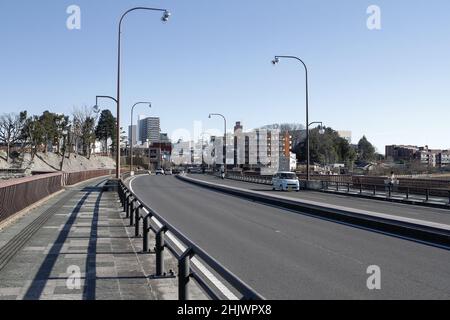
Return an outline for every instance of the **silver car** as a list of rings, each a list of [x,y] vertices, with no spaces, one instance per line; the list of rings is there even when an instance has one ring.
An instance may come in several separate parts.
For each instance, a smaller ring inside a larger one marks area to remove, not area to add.
[[[295,191],[299,192],[300,190],[300,183],[298,178],[296,174],[291,172],[279,172],[273,177],[272,182],[272,187],[274,191],[278,190],[279,191]]]

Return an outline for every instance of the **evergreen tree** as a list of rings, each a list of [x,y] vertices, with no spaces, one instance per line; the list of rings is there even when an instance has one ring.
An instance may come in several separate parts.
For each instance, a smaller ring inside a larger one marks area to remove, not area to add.
[[[362,137],[358,144],[358,160],[361,161],[367,162],[374,161],[376,158],[376,151],[374,146],[369,142],[365,136]]]
[[[326,128],[324,134],[320,134],[320,128],[310,129],[310,157],[311,163],[318,163],[322,165],[328,165],[336,163],[345,163],[351,170],[357,156],[355,151],[351,146],[346,139],[340,137],[338,133],[330,128]],[[293,149],[297,154],[299,160],[305,163],[307,159],[306,139]]]
[[[108,139],[112,139],[113,150],[115,145],[116,135],[116,118],[112,114],[110,110],[102,110],[99,121],[96,128],[95,133],[96,138],[104,142],[104,150],[108,153],[108,147],[107,143]]]

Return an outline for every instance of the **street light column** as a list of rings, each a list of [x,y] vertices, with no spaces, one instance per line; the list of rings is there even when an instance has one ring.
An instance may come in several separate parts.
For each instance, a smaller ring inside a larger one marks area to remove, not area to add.
[[[275,65],[279,63],[280,58],[293,59],[298,60],[304,66],[305,72],[306,82],[305,80],[306,86],[306,139],[307,159],[307,181],[311,180],[310,179],[310,156],[309,147],[310,143],[309,126],[309,95],[308,74],[308,69],[306,65],[303,60],[295,56],[275,56],[275,59],[271,62]]]
[[[118,38],[118,49],[117,72],[117,120],[116,129],[117,133],[116,140],[116,150],[117,148],[116,156],[116,178],[120,180],[120,119],[120,91],[121,69],[121,43],[122,23],[126,15],[131,12],[139,10],[154,11],[165,12],[161,20],[165,22],[169,20],[170,14],[166,9],[151,8],[145,7],[136,7],[127,11],[122,15],[119,23]]]
[[[105,99],[109,99],[113,101],[118,105],[118,100],[110,96],[96,96],[96,103],[94,107],[97,110],[99,110],[98,105],[98,100],[101,98]],[[119,126],[116,136],[116,138],[120,140],[120,126]],[[106,151],[108,154],[108,149],[106,145]],[[116,174],[117,172],[117,162],[116,164]],[[119,116],[119,114],[116,115]],[[120,173],[120,168],[119,171]]]

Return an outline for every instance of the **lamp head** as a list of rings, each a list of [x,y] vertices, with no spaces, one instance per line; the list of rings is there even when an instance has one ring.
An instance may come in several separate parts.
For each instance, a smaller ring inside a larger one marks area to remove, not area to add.
[[[320,135],[324,135],[325,133],[325,127],[321,126],[319,129],[319,133]]]
[[[209,115],[209,119],[213,118],[212,117],[210,113]]]
[[[275,57],[273,61],[272,59],[272,64],[275,65],[277,65],[280,61],[278,57]]]
[[[167,22],[171,16],[171,13],[168,11],[164,11],[163,17],[161,19],[163,22]]]

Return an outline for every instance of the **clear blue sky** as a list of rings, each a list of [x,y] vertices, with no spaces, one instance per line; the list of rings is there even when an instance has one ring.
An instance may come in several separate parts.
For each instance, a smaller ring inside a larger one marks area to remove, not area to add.
[[[169,8],[173,15],[168,25],[161,23],[159,13],[134,13],[124,23],[122,102],[124,128],[129,124],[129,107],[134,101],[151,99],[154,106],[151,114],[162,117],[162,130],[170,133],[179,128],[192,129],[194,120],[204,121],[208,128],[223,128],[220,119],[207,120],[208,112],[222,112],[228,117],[230,129],[235,121],[242,120],[246,129],[277,122],[304,122],[304,73],[300,65],[286,61],[274,68],[269,62],[275,54],[298,55],[306,61],[310,70],[311,120],[319,120],[336,129],[352,130],[355,142],[364,134],[384,153],[384,144],[426,144],[434,148],[450,148],[450,19],[450,2],[446,0],[415,1],[349,0],[344,1],[324,0],[213,0],[119,1],[89,0],[44,0],[40,1],[2,0],[0,4],[0,112],[17,112],[24,109],[37,114],[47,109],[57,112],[70,113],[72,108],[95,104],[95,94],[115,95],[117,24],[120,14],[128,8],[138,5]],[[73,4],[81,6],[82,30],[69,31],[66,27],[66,8]],[[367,8],[371,3],[381,7],[382,30],[371,31],[366,28]],[[113,109],[113,105],[106,101],[100,106]]]

